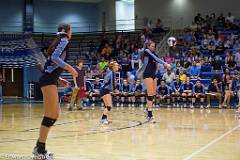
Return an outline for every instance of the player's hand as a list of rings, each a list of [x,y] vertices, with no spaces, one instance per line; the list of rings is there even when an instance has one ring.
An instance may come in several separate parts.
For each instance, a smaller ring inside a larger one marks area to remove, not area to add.
[[[59,78],[60,85],[61,85],[66,88],[69,86],[70,82],[62,78]]]
[[[170,69],[171,69],[171,65],[167,63],[165,63],[164,66],[165,68]]]

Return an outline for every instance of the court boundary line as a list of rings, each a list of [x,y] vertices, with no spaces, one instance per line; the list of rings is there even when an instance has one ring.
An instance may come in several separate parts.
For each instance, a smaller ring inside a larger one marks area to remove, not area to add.
[[[240,128],[240,125],[238,125],[236,126],[223,134],[212,140],[208,143],[203,146],[199,149],[195,151],[189,155],[185,158],[182,160],[190,160],[194,157],[208,148],[216,143],[220,141],[227,136],[233,132]]]

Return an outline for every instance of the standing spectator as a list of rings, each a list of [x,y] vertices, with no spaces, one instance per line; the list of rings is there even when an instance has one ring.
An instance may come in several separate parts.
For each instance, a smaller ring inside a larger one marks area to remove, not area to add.
[[[77,77],[73,77],[75,87],[73,91],[70,103],[69,111],[72,111],[74,107],[75,102],[76,102],[77,108],[78,110],[82,110],[81,101],[83,97],[84,94],[85,96],[86,86],[86,74],[84,69],[83,68],[83,62],[81,61],[79,62],[77,67],[75,67],[76,72],[77,70],[78,75]]]
[[[101,54],[105,59],[109,60],[111,55],[112,55],[112,48],[108,45],[110,44],[106,43],[104,48],[102,50]]]
[[[163,28],[162,22],[160,18],[158,18],[156,24],[156,26],[154,27],[156,27],[154,31],[156,33],[160,33],[164,31]]]
[[[137,68],[135,69],[139,69],[142,63],[141,58],[140,51],[137,46],[134,46],[134,47],[131,57],[131,63],[132,69],[133,69]],[[136,64],[138,64],[138,67],[136,68],[135,65]]]
[[[231,12],[229,12],[227,18],[226,16],[226,20],[227,20],[232,23],[234,23],[234,19],[235,19]]]

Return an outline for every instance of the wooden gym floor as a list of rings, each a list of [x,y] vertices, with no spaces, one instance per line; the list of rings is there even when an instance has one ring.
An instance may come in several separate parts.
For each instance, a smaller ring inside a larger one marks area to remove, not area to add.
[[[240,160],[240,122],[236,117],[235,110],[225,109],[220,110],[216,109],[205,110],[195,109],[195,110],[175,108],[173,109],[162,108],[153,110],[157,124],[147,124],[144,116],[143,109],[137,108],[133,109],[126,108],[114,108],[110,115],[110,119],[114,122],[106,126],[100,125],[101,107],[92,110],[69,112],[63,107],[60,118],[52,129],[49,136],[47,144],[47,150],[53,152],[56,160]],[[31,153],[37,138],[43,111],[41,104],[29,104],[4,104],[0,106],[0,159],[25,159],[23,160],[31,159]]]

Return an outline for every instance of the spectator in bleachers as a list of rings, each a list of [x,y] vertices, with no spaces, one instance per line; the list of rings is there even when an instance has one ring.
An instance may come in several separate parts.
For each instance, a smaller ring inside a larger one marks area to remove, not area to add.
[[[240,43],[239,39],[236,39],[234,45],[233,44],[233,49],[238,50],[240,49]]]
[[[142,63],[141,59],[140,50],[139,51],[138,46],[135,45],[133,51],[131,55],[131,63],[132,69],[135,69],[136,68],[136,70],[139,69]],[[137,68],[136,66],[135,68],[135,64],[137,64]]]
[[[174,60],[174,59],[170,54],[168,51],[164,57],[163,56],[164,61],[168,63],[168,64],[172,64]]]
[[[227,37],[227,38],[224,43],[224,47],[225,49],[229,49],[233,48],[233,43],[231,39],[229,38],[231,37]]]
[[[156,23],[155,28],[153,32],[156,33],[160,33],[164,31],[163,29],[163,25],[161,20],[162,19],[158,18]]]
[[[195,105],[196,99],[200,99],[200,104],[201,102],[200,108],[203,109],[204,97],[205,93],[204,86],[202,85],[200,80],[197,80],[196,83],[193,88],[193,96],[194,94],[193,101],[193,108]]]
[[[108,61],[106,60],[105,59],[103,56],[97,65],[99,66],[99,69],[103,71],[104,70],[108,67]]]
[[[159,104],[161,107],[161,104],[165,102],[166,100],[169,106],[170,102],[170,93],[168,85],[166,84],[164,80],[161,80],[161,82],[159,86],[157,88],[157,94],[158,94],[156,99],[157,103],[156,107],[159,107]]]
[[[234,23],[235,18],[234,17],[231,12],[229,12],[227,18],[226,16],[226,20],[232,23]]]
[[[172,68],[171,70],[170,68],[166,70],[168,71],[164,73],[162,78],[166,83],[166,84],[170,86],[174,80],[175,78],[175,74],[172,70]]]
[[[217,21],[215,13],[212,13],[210,17],[210,23],[212,30],[216,25]]]
[[[224,58],[225,64],[226,65],[230,59],[230,52],[228,51],[226,51],[225,56],[225,60]]]
[[[211,53],[215,53],[216,48],[215,44],[213,40],[212,40],[209,42],[208,49]]]
[[[192,93],[193,89],[193,84],[194,83],[190,82],[190,78],[188,76],[186,82],[183,83],[182,87],[183,91],[182,95],[184,106],[185,107],[187,106],[187,102],[189,105],[191,103],[190,107],[192,108],[193,107],[192,104],[192,99],[193,91]],[[187,101],[188,98],[188,102]]]
[[[136,84],[134,88],[134,94],[136,98],[140,97],[141,102],[140,107],[144,107],[143,106],[145,99],[145,95],[147,94],[145,94],[143,85],[139,79],[136,81]]]
[[[75,67],[75,69],[78,73],[78,77],[73,77],[74,83],[75,88],[74,88],[71,98],[70,104],[69,111],[72,111],[74,107],[75,101],[76,103],[76,105],[78,110],[82,110],[81,101],[83,97],[80,95],[84,95],[84,93],[86,89],[86,73],[84,69],[83,68],[83,62],[81,61],[79,61],[78,65],[79,66]]]
[[[127,78],[127,71],[128,73],[131,69],[131,65],[130,56],[125,53],[124,52],[122,57],[118,57],[120,58],[119,62],[121,65],[122,76],[123,78]]]
[[[225,16],[224,18],[223,13],[220,13],[220,15],[217,19],[218,25],[224,26],[225,22]]]
[[[186,82],[187,78],[187,77],[185,73],[183,72],[185,72],[182,68],[182,71],[181,69],[179,75],[181,82],[185,83],[183,82]]]
[[[176,79],[172,84],[171,91],[172,89],[172,97],[173,105],[175,108],[176,104],[178,108],[179,107],[180,99],[180,98],[182,94],[182,81],[181,83],[180,79],[178,75],[176,75]],[[174,103],[178,102],[177,103],[177,104]],[[177,102],[176,100],[177,98]]]
[[[202,24],[204,20],[204,17],[203,19],[200,13],[198,13],[196,17],[195,15],[194,22],[197,24]]]
[[[238,48],[235,55],[235,59],[234,59],[238,66],[240,66],[240,48]]]
[[[101,56],[105,58],[106,60],[110,60],[110,56],[112,56],[112,49],[107,42],[101,52]]]
[[[230,57],[228,61],[227,62],[226,67],[227,67],[231,70],[232,70],[236,69],[237,65],[237,64],[234,60],[233,56],[231,54]]]
[[[92,106],[94,107],[96,103],[96,98],[99,102],[100,101],[99,97],[100,99],[100,89],[102,85],[102,83],[100,81],[99,77],[97,77],[96,76],[95,81],[93,85],[93,86],[92,100],[93,100]]]
[[[211,97],[216,97],[218,101],[219,105],[219,108],[222,108],[221,102],[222,100],[221,101],[222,97],[222,88],[220,83],[218,83],[217,79],[214,78],[208,88],[207,98],[207,102],[208,102],[207,108],[210,108],[211,105],[210,104]]]
[[[223,62],[220,60],[220,56],[215,56],[211,62],[211,66],[213,67],[213,70],[221,71],[222,70],[222,66]]]
[[[201,67],[196,65],[196,61],[193,61],[192,65],[189,70],[190,76],[191,79],[195,79],[199,78],[201,69]]]

